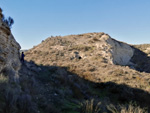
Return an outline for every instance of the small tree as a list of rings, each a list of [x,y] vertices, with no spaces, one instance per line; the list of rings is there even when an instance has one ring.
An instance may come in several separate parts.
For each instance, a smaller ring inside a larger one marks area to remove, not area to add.
[[[14,23],[14,20],[10,17],[9,16],[6,20],[4,16],[2,20],[10,29],[11,27]]]
[[[8,26],[10,27],[14,24],[14,20],[10,17],[8,17]]]
[[[10,17],[9,17],[6,19],[4,15],[3,13],[2,18],[2,20],[10,29],[11,27],[14,23],[14,20]],[[0,8],[1,13],[2,11],[2,9]]]

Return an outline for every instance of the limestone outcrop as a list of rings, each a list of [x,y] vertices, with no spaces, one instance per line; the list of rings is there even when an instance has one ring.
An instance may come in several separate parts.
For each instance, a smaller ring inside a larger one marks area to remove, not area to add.
[[[18,77],[18,71],[20,68],[21,62],[20,64],[19,55],[20,45],[17,43],[12,34],[9,27],[6,25],[5,24],[2,20],[3,15],[2,14],[2,10],[0,10],[0,74],[4,74],[5,76],[9,76],[9,80],[15,82],[19,79],[17,79]]]
[[[101,43],[99,43],[102,50],[103,50],[103,54],[101,55],[106,56],[107,59],[114,64],[123,65],[127,65],[131,63],[130,60],[134,54],[134,49],[131,48],[131,46],[125,43],[117,41],[111,38],[109,35],[105,34],[103,35],[102,35],[100,39],[101,41]]]

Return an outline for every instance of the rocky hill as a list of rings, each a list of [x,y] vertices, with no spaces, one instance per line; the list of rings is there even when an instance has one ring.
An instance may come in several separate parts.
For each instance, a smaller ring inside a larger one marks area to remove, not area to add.
[[[104,33],[88,33],[86,34],[77,35],[73,35],[62,37],[51,37],[47,39],[37,46],[32,49],[28,53],[33,53],[33,55],[32,56],[36,58],[36,63],[40,64],[42,61],[42,63],[46,65],[51,63],[53,60],[52,58],[56,58],[52,56],[52,57],[49,58],[47,56],[51,55],[55,55],[58,54],[57,57],[59,57],[58,60],[62,61],[62,59],[66,60],[68,62],[72,61],[75,57],[81,57],[81,59],[89,59],[95,56],[105,58],[108,63],[112,64],[127,65],[131,63],[129,62],[134,53],[134,49],[131,48],[128,44],[122,43],[113,39],[108,35]],[[46,56],[47,57],[48,62],[44,60]],[[28,54],[26,58],[28,59]],[[42,57],[42,55],[45,56],[45,57]],[[31,58],[31,57],[29,58],[30,60]],[[38,55],[40,56],[35,56]],[[38,61],[39,58],[39,63]]]
[[[54,87],[56,85],[58,92],[57,94],[65,100],[69,100],[70,104],[70,98],[63,97],[64,93],[69,96],[70,94],[71,100],[83,102],[80,101],[86,99],[88,103],[92,102],[91,98],[95,98],[93,99],[98,100],[105,106],[100,106],[101,110],[106,112],[114,110],[118,108],[118,112],[121,112],[121,108],[115,106],[120,103],[121,104],[132,102],[136,102],[139,106],[149,108],[150,98],[149,91],[150,93],[150,78],[149,74],[150,70],[149,68],[150,64],[150,60],[148,54],[143,51],[143,49],[139,49],[138,46],[130,45],[116,40],[112,38],[107,34],[103,33],[85,33],[87,34],[72,35],[61,37],[62,36],[50,37],[48,38],[38,45],[26,52],[26,60],[33,63],[37,64],[41,68],[49,69],[40,75],[39,74],[40,80],[45,81],[52,81],[48,85]],[[84,103],[84,107],[82,106],[83,112],[88,105]],[[139,109],[132,106],[133,111]],[[114,107],[106,106],[113,103]],[[123,109],[129,112],[128,107]],[[57,86],[59,83],[62,86]],[[130,104],[126,105],[131,107]],[[70,90],[73,93],[69,93]],[[59,82],[57,85],[55,83]],[[68,104],[64,102],[63,104]],[[65,90],[60,90],[63,89],[65,88]],[[97,99],[101,98],[102,100]],[[64,109],[60,108],[62,110]]]
[[[67,69],[71,72],[78,74],[79,76],[94,82],[99,82],[114,81],[118,83],[127,83],[127,84],[132,86],[133,87],[140,87],[142,83],[138,83],[135,78],[131,80],[131,78],[137,77],[141,78],[141,74],[145,76],[146,76],[145,83],[143,84],[149,84],[147,80],[148,74],[150,73],[142,73],[138,70],[145,71],[142,67],[143,65],[140,64],[142,61],[138,59],[140,56],[145,59],[147,65],[148,63],[148,57],[146,60],[145,55],[142,51],[141,51],[132,46],[122,42],[120,42],[112,38],[107,34],[103,33],[86,33],[88,34],[72,35],[62,37],[56,36],[58,37],[51,37],[47,39],[40,44],[36,46],[30,50],[26,53],[26,60],[29,61],[33,61],[37,64],[39,65],[50,66],[54,66],[67,67]],[[123,79],[128,78],[127,81]]]

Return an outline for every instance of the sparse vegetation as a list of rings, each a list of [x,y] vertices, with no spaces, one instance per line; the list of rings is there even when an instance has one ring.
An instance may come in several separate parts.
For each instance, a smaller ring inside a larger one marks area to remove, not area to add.
[[[120,105],[116,107],[113,105],[112,104],[107,106],[107,109],[113,113],[148,113],[147,109],[145,108],[143,108],[143,109],[136,105],[138,104],[131,102],[129,104],[125,105]]]
[[[3,16],[2,22],[3,21],[10,29],[14,23],[14,20],[10,17],[7,18],[7,19]]]
[[[13,17],[12,19],[11,17],[5,18],[4,13],[2,19],[2,20],[4,24],[10,28],[11,28],[14,23]],[[1,7],[0,10],[2,11]]]
[[[94,99],[89,100],[91,101],[87,100],[85,102],[81,103],[81,107],[82,113],[99,113],[100,111],[100,106],[101,102],[95,103]]]

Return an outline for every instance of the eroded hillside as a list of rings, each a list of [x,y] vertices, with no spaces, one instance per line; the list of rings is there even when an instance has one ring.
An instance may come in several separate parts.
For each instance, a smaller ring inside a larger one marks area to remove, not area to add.
[[[98,82],[106,82],[111,81],[120,84],[126,84],[132,87],[139,88],[141,88],[147,91],[150,91],[149,83],[150,81],[149,73],[143,72],[139,72],[139,70],[144,71],[144,70],[140,64],[135,62],[143,62],[138,60],[139,56],[138,56],[135,48],[125,43],[117,41],[113,39],[108,35],[104,33],[86,33],[88,34],[72,35],[61,37],[51,37],[47,39],[37,46],[30,50],[26,53],[26,60],[29,61],[33,60],[36,64],[40,65],[49,66],[54,66],[67,67],[68,71],[78,74],[81,77],[91,81]],[[141,52],[140,54],[144,52],[140,51]]]
[[[149,67],[150,63],[149,55],[145,51],[146,47],[144,50],[139,48],[140,46],[132,45],[132,46],[122,42],[120,42],[112,38],[107,34],[103,33],[86,33],[88,34],[72,35],[61,37],[62,36],[51,37],[43,41],[38,45],[26,52],[26,60],[35,64],[42,69],[36,76],[41,83],[44,83],[46,88],[48,92],[47,93],[43,90],[44,93],[43,96],[51,100],[51,98],[55,98],[53,101],[46,101],[47,105],[44,106],[54,111],[61,110],[58,112],[70,112],[85,113],[89,112],[94,113],[109,112],[118,113],[127,112],[132,112],[147,113],[146,107],[150,113],[150,93],[150,71]],[[61,100],[61,103],[59,104],[54,100],[57,99]],[[59,109],[53,109],[58,105],[62,105]],[[49,97],[48,94],[53,94]],[[57,96],[55,99],[56,94]]]

